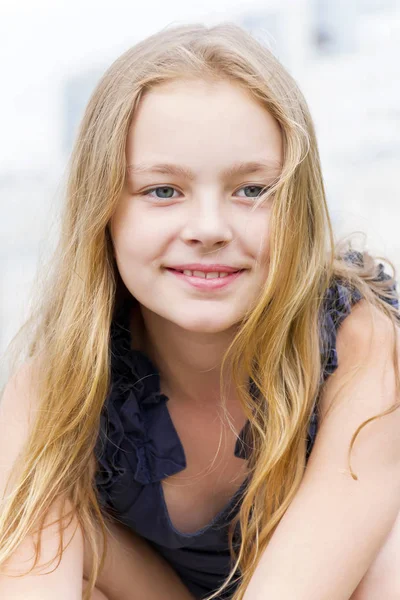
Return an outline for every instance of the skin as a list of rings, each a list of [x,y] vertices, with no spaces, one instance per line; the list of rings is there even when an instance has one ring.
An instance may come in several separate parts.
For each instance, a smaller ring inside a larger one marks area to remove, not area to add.
[[[96,586],[91,595],[91,600],[161,600],[194,600],[194,599],[171,566],[143,539],[130,529],[118,522],[112,521],[107,523],[107,548],[104,566],[96,581]],[[92,557],[89,544],[84,539],[83,591],[87,586],[92,566]],[[156,572],[158,577],[153,577]]]
[[[282,162],[282,135],[277,121],[243,89],[229,82],[208,83],[196,80],[162,84],[145,95],[132,122],[127,141],[126,152],[128,166],[125,189],[111,223],[111,231],[118,268],[125,285],[139,302],[146,333],[146,350],[159,366],[165,393],[205,409],[215,406],[219,395],[219,372],[222,357],[233,337],[239,323],[265,281],[268,273],[270,202],[251,211],[256,196],[276,179]],[[237,280],[225,288],[213,291],[200,291],[166,271],[165,267],[190,262],[223,264],[248,268]],[[162,163],[166,162],[181,165],[193,171],[193,180],[181,176],[148,172],[133,173],[132,165]],[[265,161],[270,164],[263,171],[223,176],[221,171],[240,161]],[[166,189],[143,193],[153,186],[170,186]],[[261,186],[258,190],[244,188],[253,185]]]

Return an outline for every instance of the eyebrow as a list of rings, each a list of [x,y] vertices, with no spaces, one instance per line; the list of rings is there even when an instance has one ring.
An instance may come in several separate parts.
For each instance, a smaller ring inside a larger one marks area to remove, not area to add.
[[[188,180],[195,180],[195,174],[189,169],[180,165],[168,163],[150,164],[140,163],[136,165],[129,165],[127,168],[127,172],[131,175],[145,173],[159,173],[186,177]],[[268,170],[276,172],[277,170],[282,168],[281,162],[270,159],[269,160],[263,161],[238,162],[223,170],[222,169],[221,175],[227,178],[235,175],[255,173]]]

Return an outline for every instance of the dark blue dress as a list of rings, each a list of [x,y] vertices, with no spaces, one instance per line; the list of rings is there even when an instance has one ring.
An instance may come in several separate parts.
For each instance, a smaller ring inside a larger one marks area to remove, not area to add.
[[[226,578],[231,568],[227,536],[229,522],[239,509],[241,497],[246,485],[247,479],[224,508],[208,525],[192,534],[181,533],[175,529],[169,518],[160,480],[185,469],[186,463],[184,450],[170,416],[167,404],[168,398],[160,392],[159,373],[148,357],[140,351],[131,349],[131,340],[128,321],[129,311],[125,303],[115,316],[111,329],[111,387],[102,412],[100,429],[96,452],[99,463],[96,481],[100,501],[106,511],[147,540],[173,567],[196,599],[202,599],[217,589]],[[328,289],[325,299],[322,333],[323,363],[322,382],[337,369],[336,334],[339,326],[361,296],[357,290],[350,291],[338,281]],[[249,450],[246,441],[247,422],[236,442],[235,456],[245,459]],[[307,460],[314,444],[318,424],[316,411],[313,412],[308,431]],[[232,596],[234,587],[230,587],[219,599],[224,600]],[[389,279],[381,264],[379,279]],[[394,300],[391,304],[398,307],[398,301]],[[254,391],[250,381],[250,391]]]

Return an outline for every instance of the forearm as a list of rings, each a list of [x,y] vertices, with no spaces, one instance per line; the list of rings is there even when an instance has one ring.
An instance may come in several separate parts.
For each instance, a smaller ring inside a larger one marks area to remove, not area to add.
[[[104,566],[96,582],[96,586],[107,596],[108,600],[156,600],[195,600],[174,570],[146,541],[123,525],[113,523],[109,528],[112,534],[107,537],[108,547]],[[91,558],[85,544],[85,555],[84,574],[88,579],[91,563]]]
[[[357,493],[353,492],[352,499],[349,495],[346,503],[341,504],[340,499],[346,496],[344,486],[340,487],[339,481],[331,489],[336,491],[325,490],[322,475],[318,488],[313,492],[308,511],[301,492],[290,507],[276,530],[260,559],[244,596],[244,600],[261,600],[265,598],[272,600],[349,600],[357,586],[373,561],[394,523],[398,509],[398,493],[393,495],[393,502],[383,501],[384,493],[377,488],[374,496],[371,488],[368,494],[361,491],[361,501],[357,502]],[[330,502],[334,503],[334,508],[328,508]],[[383,482],[380,490],[385,488]]]

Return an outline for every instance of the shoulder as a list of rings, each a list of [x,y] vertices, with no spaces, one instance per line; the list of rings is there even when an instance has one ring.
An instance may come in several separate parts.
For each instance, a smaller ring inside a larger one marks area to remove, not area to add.
[[[12,374],[2,390],[0,405],[0,414],[8,413],[24,415],[26,416],[37,407],[38,399],[38,376],[39,368],[38,361],[30,359],[23,364]]]
[[[399,366],[400,326],[398,322],[392,323],[391,319],[378,308],[362,298],[352,308],[350,313],[339,328],[336,341],[339,365],[342,371],[358,365],[366,369],[380,370],[389,362],[391,362],[394,369],[394,360]]]
[[[395,341],[400,341],[400,327],[397,322],[394,327],[389,317],[378,308],[370,303],[365,299],[361,299],[351,308],[351,312],[344,320],[338,330],[336,341],[340,368],[364,358],[369,363],[381,362],[387,359],[389,355],[393,353]]]
[[[325,381],[319,401],[319,410],[321,423],[319,429],[319,447],[325,438],[326,444],[341,444],[342,452],[348,448],[354,434],[365,421],[370,420],[371,424],[361,430],[357,444],[361,443],[365,445],[364,451],[369,455],[374,454],[380,455],[383,462],[400,464],[400,410],[395,410],[381,419],[372,420],[372,418],[392,408],[400,399],[396,383],[396,368],[400,370],[400,329],[397,323],[394,327],[388,316],[362,298],[352,308],[351,312],[344,320],[338,329],[336,343],[338,362],[338,369]]]
[[[39,397],[37,390],[38,376],[35,361],[27,361],[10,377],[3,390],[0,401],[0,489],[5,485],[5,481],[12,471],[14,463],[24,446],[35,420],[38,411]]]

